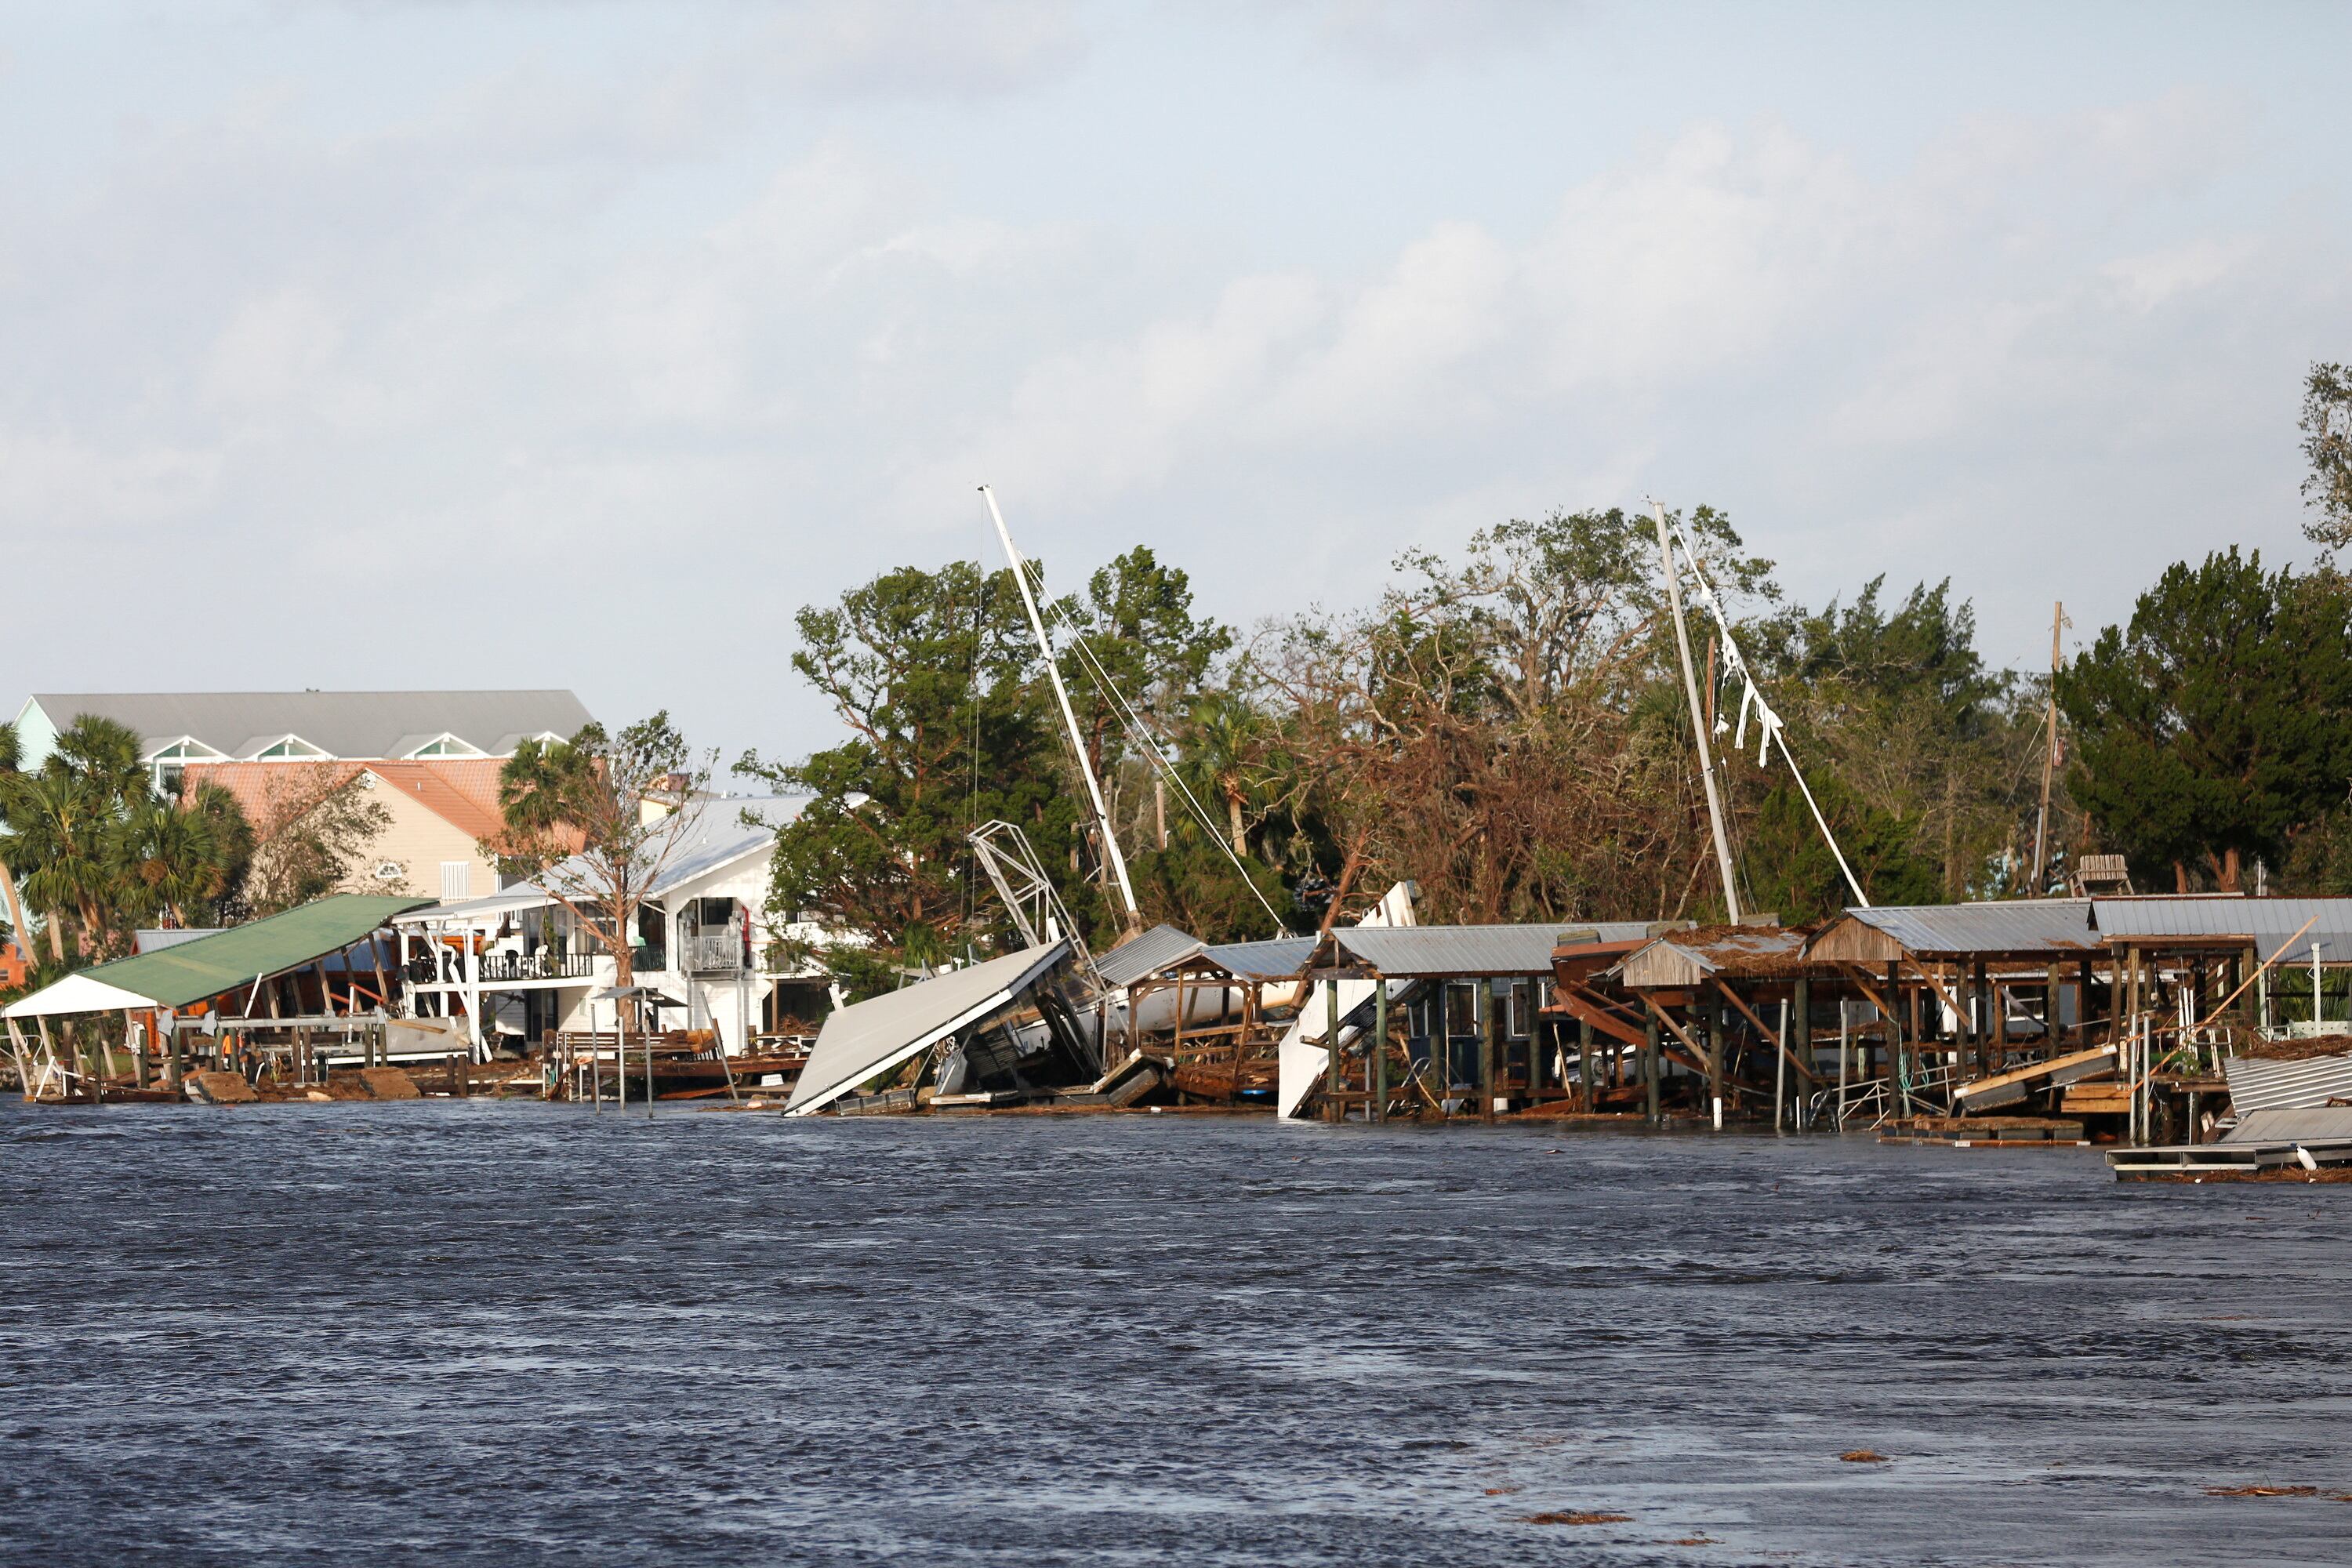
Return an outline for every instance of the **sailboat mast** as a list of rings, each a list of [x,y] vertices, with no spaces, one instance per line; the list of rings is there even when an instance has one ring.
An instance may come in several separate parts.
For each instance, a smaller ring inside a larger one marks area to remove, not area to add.
[[[1669,605],[1679,655],[1681,669],[1700,761],[1713,839],[1729,921],[1737,923],[1741,916],[1712,753],[1693,665],[1688,637],[1683,616],[1677,573],[1673,558],[1666,517],[1662,504],[1653,500]]]
[[[991,487],[979,486],[1006,553],[1065,723],[1076,764],[1085,782],[1108,863],[1114,875],[1125,909],[1126,922],[1131,931],[1141,926],[1140,911],[1119,845],[1111,825],[1101,787],[1089,763],[1085,744],[1038,607],[1028,583],[1023,558],[1013,544]]]

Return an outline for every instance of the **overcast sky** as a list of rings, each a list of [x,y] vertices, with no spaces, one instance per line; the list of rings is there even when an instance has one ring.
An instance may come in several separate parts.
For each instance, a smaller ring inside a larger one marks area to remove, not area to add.
[[[1205,607],[1234,621],[1376,594],[1394,552],[1555,507],[1712,502],[1811,604],[1871,577],[1955,580],[2000,662],[2043,661],[2053,596],[2089,635],[2169,561],[2234,542],[2302,559],[2295,418],[2308,362],[2352,359],[2352,6],[1552,5],[1489,3],[714,5],[286,4],[0,6],[0,572],[6,584],[0,704],[36,689],[569,686],[611,721],[667,706],[702,743],[800,755],[839,732],[790,671],[791,613],[890,567],[991,552],[980,481],[1060,584],[1137,542],[1192,571]]]

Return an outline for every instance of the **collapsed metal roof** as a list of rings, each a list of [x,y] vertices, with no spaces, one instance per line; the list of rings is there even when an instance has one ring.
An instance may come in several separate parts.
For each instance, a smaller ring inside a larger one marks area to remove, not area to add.
[[[1070,957],[1071,944],[1066,940],[1043,948],[1028,949],[950,973],[835,1011],[827,1016],[786,1110],[795,1115],[813,1113],[857,1086],[902,1063],[958,1031],[1008,1008]]]
[[[1687,987],[1710,977],[1780,973],[1806,967],[1804,956],[1811,928],[1755,925],[1719,925],[1696,928],[1656,938],[1632,952],[1620,963],[1619,974],[1623,984],[1636,987]]]
[[[2344,1054],[2288,1061],[2274,1061],[2236,1057],[2224,1058],[2222,1065],[2230,1090],[2231,1109],[2242,1119],[2254,1111],[2326,1107],[2333,1100],[2352,1098],[2352,1049]]]

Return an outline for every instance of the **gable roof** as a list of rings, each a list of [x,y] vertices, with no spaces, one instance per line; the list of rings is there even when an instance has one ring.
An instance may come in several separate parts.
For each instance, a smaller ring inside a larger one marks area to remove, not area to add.
[[[341,759],[399,758],[403,740],[450,733],[489,753],[507,737],[548,732],[569,736],[592,720],[584,706],[569,690],[542,690],[319,692],[36,693],[31,700],[60,731],[84,713],[113,719],[139,733],[148,752],[187,736],[233,757],[250,756],[249,744],[266,745],[291,733]]]

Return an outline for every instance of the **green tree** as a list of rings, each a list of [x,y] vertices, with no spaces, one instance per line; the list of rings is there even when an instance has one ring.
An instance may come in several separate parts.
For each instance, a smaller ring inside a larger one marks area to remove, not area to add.
[[[500,770],[499,792],[504,827],[480,846],[507,872],[530,878],[578,918],[583,928],[614,958],[616,985],[634,984],[633,940],[650,890],[677,857],[697,825],[715,758],[695,752],[664,710],[613,733],[593,721],[564,742],[524,741]]]
[[[2226,890],[2240,889],[2245,859],[2258,854],[2278,861],[2297,829],[2318,821],[2344,799],[2352,767],[2352,623],[2347,623],[2346,579],[2333,571],[2266,573],[2257,552],[2243,558],[2234,547],[2197,565],[2175,564],[2139,599],[2126,627],[2109,626],[2061,676],[2057,692],[2075,744],[2071,787],[2109,847],[2125,853],[2142,874],[2168,873],[2177,889],[2189,891],[2194,874]]]
[[[203,811],[185,811],[154,795],[137,734],[116,721],[85,714],[62,732],[40,769],[0,769],[0,817],[8,826],[0,839],[0,857],[21,879],[22,896],[45,915],[53,963],[82,958],[108,956],[127,949],[133,927],[160,914],[203,912],[229,888],[243,842],[240,814],[228,799],[206,800]]]
[[[795,764],[744,757],[736,771],[814,798],[778,835],[768,909],[780,921],[811,918],[858,939],[829,947],[824,959],[856,991],[883,988],[899,965],[1001,936],[1006,924],[979,873],[965,835],[989,819],[1022,826],[1076,915],[1097,932],[1108,929],[1108,909],[1080,876],[1077,831],[1084,795],[1071,784],[1033,638],[1010,572],[958,561],[936,572],[900,567],[844,594],[836,605],[802,609],[793,668],[827,699],[850,736]]]
[[[5,853],[0,851],[0,893],[10,924],[10,939],[28,964],[33,961],[32,938],[19,890]],[[13,724],[0,723],[0,831],[5,831],[6,780],[19,773],[21,763],[21,740]]]
[[[1755,656],[1772,679],[1774,705],[1791,721],[1790,741],[1843,845],[1849,831],[1881,843],[1880,852],[1864,854],[1844,846],[1872,901],[1895,903],[1896,882],[1916,901],[1922,866],[1936,873],[1927,897],[1951,900],[1990,892],[2021,829],[2030,835],[2030,701],[2021,700],[2011,676],[1987,668],[1976,646],[1973,607],[1951,595],[1949,583],[1916,585],[1889,605],[1883,575],[1865,584],[1851,601],[1833,599],[1819,612],[1797,610],[1759,626]],[[1766,833],[1759,820],[1755,853],[1742,860],[1761,887],[1803,885],[1806,873],[1773,861],[1795,844]],[[1749,809],[1759,813],[1787,776],[1777,764],[1760,774],[1736,754],[1726,764]],[[1834,811],[1828,801],[1836,785],[1852,805]]]
[[[2306,503],[2317,515],[2305,524],[2305,533],[2315,542],[2335,549],[2352,542],[2352,366],[2337,363],[2314,363],[2309,374],[2300,425],[2309,472],[2301,488]]]

